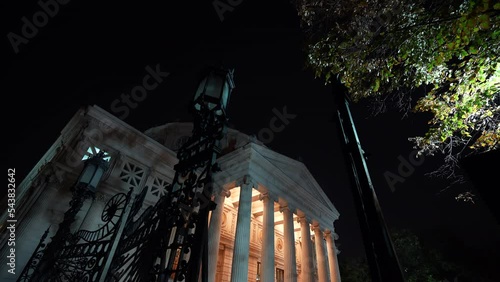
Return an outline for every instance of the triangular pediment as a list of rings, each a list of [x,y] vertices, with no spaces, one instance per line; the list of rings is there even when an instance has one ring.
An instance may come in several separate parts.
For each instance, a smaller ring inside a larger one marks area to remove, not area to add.
[[[316,181],[307,168],[303,163],[280,154],[269,149],[258,145],[252,146],[257,153],[258,153],[294,182],[300,187],[325,206],[331,210],[337,212],[337,211],[333,204]]]

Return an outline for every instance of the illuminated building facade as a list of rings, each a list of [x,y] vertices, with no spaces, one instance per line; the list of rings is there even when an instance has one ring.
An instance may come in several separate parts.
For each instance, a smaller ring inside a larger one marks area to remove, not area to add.
[[[334,221],[339,218],[339,213],[303,163],[272,151],[256,139],[233,129],[229,129],[221,142],[222,155],[216,160],[222,171],[214,173],[214,200],[218,207],[210,213],[208,236],[208,257],[209,281],[321,281],[340,281],[335,243]],[[113,213],[117,217],[109,216],[109,200],[119,193],[126,193],[131,189],[134,196],[146,191],[143,205],[134,217],[138,218],[165,193],[175,174],[174,166],[177,162],[176,153],[192,132],[192,123],[170,123],[140,132],[111,114],[96,106],[89,106],[78,111],[62,131],[59,137],[16,189],[16,233],[15,274],[8,273],[9,266],[5,263],[0,264],[0,281],[16,281],[40,243],[40,239],[50,225],[47,239],[54,235],[58,225],[63,219],[72,196],[70,189],[78,179],[85,161],[103,150],[109,166],[98,185],[95,198],[86,200],[71,227],[73,233],[84,234],[81,230],[90,231],[111,228],[116,225],[119,211]],[[0,253],[3,262],[9,254],[7,223],[7,214],[2,207]]]

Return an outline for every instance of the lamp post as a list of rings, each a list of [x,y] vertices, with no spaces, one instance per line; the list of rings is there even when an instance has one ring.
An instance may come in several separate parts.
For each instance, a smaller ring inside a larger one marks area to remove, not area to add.
[[[182,280],[185,274],[185,281],[199,281],[201,269],[201,281],[208,281],[208,219],[209,211],[215,209],[216,205],[210,198],[213,192],[212,181],[212,174],[220,169],[215,162],[220,152],[219,142],[225,136],[226,112],[231,93],[234,88],[233,71],[215,68],[208,68],[200,81],[194,96],[191,109],[194,116],[192,137],[182,146],[177,155],[179,161],[174,168],[176,172],[173,183],[173,192],[182,188],[182,194],[179,205],[185,215],[185,224],[177,228],[175,241],[183,245],[184,253],[189,253],[189,259],[184,272],[174,268],[175,252],[171,253],[167,270],[167,274],[173,271],[179,272],[174,281]],[[190,179],[185,181],[180,181],[181,176]]]
[[[373,282],[404,282],[404,277],[382,213],[365,160],[365,155],[360,143],[354,123],[350,112],[348,99],[344,93],[340,94],[334,94],[337,108],[337,118],[340,136],[342,136],[343,150],[351,182],[353,196],[361,229],[372,279]]]
[[[70,208],[65,212],[63,221],[59,225],[57,232],[51,239],[37,268],[34,273],[33,277],[34,281],[48,281],[54,278],[58,272],[56,261],[58,252],[71,241],[72,237],[70,228],[82,206],[86,199],[94,197],[97,187],[100,182],[102,177],[109,166],[108,162],[104,158],[105,156],[102,150],[94,156],[85,160],[83,169],[75,184],[72,188],[72,198],[70,202]]]

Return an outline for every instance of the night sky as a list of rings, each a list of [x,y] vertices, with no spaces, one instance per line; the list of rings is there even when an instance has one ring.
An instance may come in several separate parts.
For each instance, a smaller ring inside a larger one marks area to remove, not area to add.
[[[231,11],[224,13],[222,22],[210,1],[170,1],[166,4],[118,1],[71,1],[64,5],[25,43],[20,43],[17,55],[7,37],[9,31],[22,36],[23,16],[32,22],[34,14],[42,9],[36,1],[9,1],[9,7],[2,8],[4,64],[8,72],[1,79],[4,113],[7,167],[16,169],[19,183],[57,138],[58,134],[79,108],[86,105],[97,105],[118,116],[122,114],[110,108],[113,102],[141,83],[148,66],[171,74],[125,117],[124,121],[141,131],[173,121],[189,121],[188,104],[196,88],[198,72],[207,64],[235,69],[235,89],[229,105],[230,126],[250,135],[257,135],[261,129],[268,127],[274,109],[296,115],[282,132],[276,134],[268,146],[279,153],[303,161],[339,211],[340,217],[335,226],[339,237],[340,259],[365,255],[333,114],[333,94],[341,91],[314,78],[312,70],[304,69],[303,37],[295,11],[287,1],[243,1]],[[423,175],[438,167],[439,159],[430,157],[392,191],[384,178],[384,171],[396,172],[401,159],[408,159],[413,149],[407,138],[425,133],[428,116],[411,114],[405,120],[396,109],[375,117],[371,116],[367,103],[352,104],[352,110],[362,145],[369,156],[367,164],[388,226],[392,228],[407,228],[422,236],[431,246],[445,250],[446,254],[484,271],[495,272],[494,260],[500,261],[500,227],[480,198],[475,198],[476,204],[457,202],[453,197],[470,188],[470,184],[455,187],[438,194],[449,183],[445,180],[433,179]]]

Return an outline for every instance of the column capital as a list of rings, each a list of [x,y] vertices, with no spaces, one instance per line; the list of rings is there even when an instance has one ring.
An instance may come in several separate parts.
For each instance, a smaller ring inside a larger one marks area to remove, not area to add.
[[[253,184],[253,179],[250,175],[247,175],[243,176],[243,177],[240,182],[240,185],[249,185]]]
[[[323,236],[325,240],[329,240],[330,238],[333,239],[331,230],[326,229],[323,233]]]
[[[259,200],[261,200],[261,201],[266,198],[270,199],[271,201],[275,202],[274,198],[272,197],[276,196],[271,193],[267,191],[265,192],[261,192],[259,196]]]
[[[303,223],[307,224],[311,223],[309,221],[303,213],[302,215],[298,215],[297,218],[297,222],[299,223]]]
[[[289,207],[287,206],[289,205],[280,205],[279,207],[279,211],[283,213],[283,212],[287,210],[290,211]]]
[[[296,212],[299,217],[305,217],[306,215],[303,211],[298,208]]]
[[[231,193],[229,188],[225,187],[223,187],[219,192],[221,196],[225,196],[227,198],[231,196]]]
[[[338,240],[339,239],[339,235],[331,230],[327,229],[324,232],[324,236],[325,238],[330,237],[334,240]]]
[[[311,230],[314,231],[319,230],[317,231],[321,232],[321,229],[319,223],[315,222],[311,225]]]

